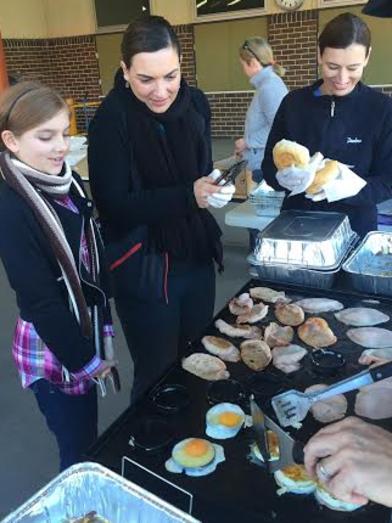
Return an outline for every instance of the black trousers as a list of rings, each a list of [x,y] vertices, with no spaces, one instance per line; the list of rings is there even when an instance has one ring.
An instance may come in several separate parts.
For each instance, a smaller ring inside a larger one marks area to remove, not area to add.
[[[212,320],[215,300],[215,272],[213,263],[201,265],[193,263],[178,262],[170,269],[168,277],[168,303],[160,302],[144,302],[133,297],[123,297],[116,299],[115,305],[134,364],[134,381],[131,399],[132,403],[142,396],[164,373],[178,358],[188,342],[197,338]]]
[[[54,385],[41,378],[30,386],[35,395],[40,410],[45,417],[48,428],[54,435],[58,445],[60,457],[60,471],[83,460],[83,455],[97,438],[97,395],[95,385],[86,395],[74,396],[65,394]]]

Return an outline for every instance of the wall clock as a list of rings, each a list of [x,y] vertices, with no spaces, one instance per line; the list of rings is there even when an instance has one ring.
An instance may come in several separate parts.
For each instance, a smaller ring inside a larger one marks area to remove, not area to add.
[[[289,11],[298,9],[304,2],[304,0],[275,0],[275,3],[282,9],[287,10]]]

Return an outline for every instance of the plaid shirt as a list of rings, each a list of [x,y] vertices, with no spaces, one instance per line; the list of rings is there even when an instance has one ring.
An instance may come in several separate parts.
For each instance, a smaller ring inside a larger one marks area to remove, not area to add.
[[[45,344],[39,336],[33,324],[18,317],[13,340],[13,355],[22,383],[23,388],[27,388],[34,382],[40,379],[44,379],[56,385],[65,393],[71,395],[83,395],[94,385],[91,376],[98,368],[102,361],[99,356],[95,356],[90,362],[77,372],[69,373]],[[90,269],[90,258],[85,235],[82,233],[81,244],[82,261],[88,271]],[[69,196],[55,200],[59,204],[74,212],[79,212]],[[112,324],[104,326],[104,336],[114,336]]]

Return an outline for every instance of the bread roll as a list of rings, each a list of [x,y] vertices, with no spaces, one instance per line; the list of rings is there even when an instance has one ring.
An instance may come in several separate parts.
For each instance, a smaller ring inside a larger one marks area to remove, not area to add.
[[[330,328],[326,320],[320,317],[311,317],[306,320],[306,322],[299,326],[297,330],[298,337],[306,344],[314,348],[318,348],[327,347],[336,343],[337,339],[333,332]]]
[[[262,340],[247,340],[242,342],[240,347],[241,351],[241,358],[244,363],[250,368],[255,371],[259,371],[262,370],[268,366],[272,358],[270,347]]]
[[[334,179],[339,175],[339,166],[337,161],[333,160],[327,160],[323,168],[316,172],[315,177],[311,185],[307,188],[306,192],[312,195],[320,192],[325,184]]]
[[[273,149],[273,158],[276,168],[280,170],[293,165],[297,167],[303,167],[308,164],[310,159],[309,150],[305,147],[293,141],[283,139],[276,143]]]

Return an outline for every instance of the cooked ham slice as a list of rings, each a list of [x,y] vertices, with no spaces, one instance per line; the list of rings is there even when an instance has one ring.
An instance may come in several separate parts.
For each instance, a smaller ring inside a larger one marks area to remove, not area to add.
[[[363,351],[359,358],[358,362],[363,365],[371,365],[375,363],[378,364],[384,363],[388,361],[392,361],[392,348],[386,348],[384,349],[367,349]]]
[[[236,322],[239,324],[244,323],[248,323],[252,324],[257,322],[263,319],[267,315],[269,310],[269,306],[264,304],[261,302],[258,304],[253,306],[253,308],[248,312],[237,316]]]
[[[388,378],[383,380],[362,388],[357,394],[355,404],[355,412],[358,416],[362,416],[367,418],[376,420],[390,418],[392,417],[392,403],[391,399],[392,395],[392,378]]]
[[[325,312],[329,312],[338,311],[344,308],[344,305],[338,301],[327,298],[308,298],[297,301],[296,304],[298,305],[307,313],[317,314]]]
[[[312,406],[310,410],[316,420],[322,423],[329,423],[344,418],[347,411],[347,401],[343,393],[330,398],[316,402]],[[320,391],[326,389],[329,385],[321,384],[316,384],[309,387],[305,390],[305,393]]]
[[[367,348],[387,348],[392,347],[392,331],[383,328],[375,327],[362,327],[358,328],[350,329],[347,331],[347,335],[351,341],[360,345]]]
[[[240,337],[248,339],[253,339],[262,338],[262,333],[261,329],[256,326],[244,325],[231,325],[223,320],[218,318],[215,323],[216,328],[222,333],[230,337],[235,338]]]
[[[264,302],[271,303],[278,303],[276,302],[288,303],[292,300],[286,296],[284,291],[277,291],[273,289],[266,287],[255,287],[250,289],[250,295],[252,298],[260,300]]]
[[[272,351],[273,365],[280,370],[287,374],[299,370],[300,366],[300,362],[307,353],[306,349],[298,345],[291,344],[286,346],[280,347],[275,347]]]
[[[250,293],[244,293],[236,297],[229,301],[229,308],[230,312],[234,315],[239,315],[244,314],[251,311],[253,306],[253,301],[249,294]]]
[[[303,323],[305,319],[305,315],[303,309],[299,306],[295,304],[291,304],[277,303],[275,310],[275,315],[279,322],[284,325],[293,326],[297,326]]]
[[[271,322],[266,328],[264,334],[264,340],[270,347],[283,346],[289,345],[293,339],[294,335],[294,331],[291,326],[280,327],[276,322]]]
[[[364,307],[357,307],[353,308],[348,308],[336,313],[335,312],[335,317],[344,324],[356,327],[360,327],[373,326],[389,321],[390,317],[387,315],[376,309]]]

